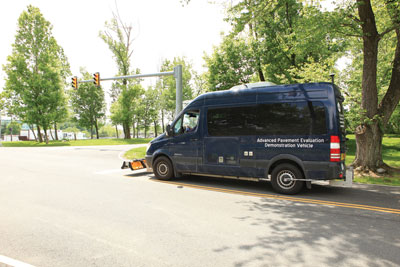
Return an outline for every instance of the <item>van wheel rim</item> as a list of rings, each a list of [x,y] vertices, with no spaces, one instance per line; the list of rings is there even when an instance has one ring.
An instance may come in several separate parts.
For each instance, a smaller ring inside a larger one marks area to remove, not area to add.
[[[281,171],[277,176],[277,181],[279,186],[284,189],[291,189],[295,186],[296,182],[296,177],[294,173],[288,170],[283,170],[285,171]]]
[[[158,164],[157,169],[158,173],[163,176],[165,176],[168,172],[168,168],[167,163],[166,165],[163,161],[162,163]]]

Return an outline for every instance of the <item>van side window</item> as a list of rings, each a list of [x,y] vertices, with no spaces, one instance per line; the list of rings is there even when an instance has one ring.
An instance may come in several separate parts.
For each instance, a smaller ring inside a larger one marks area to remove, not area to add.
[[[195,132],[197,129],[197,127],[199,119],[199,110],[191,110],[193,111],[188,111],[179,118],[176,122],[173,129],[174,129],[174,135],[177,135],[189,132]]]
[[[254,135],[256,128],[256,106],[249,107],[239,107],[225,108],[209,109],[207,116],[208,131],[210,136],[226,136],[249,135]]]
[[[322,134],[326,134],[326,117],[325,108],[322,103],[316,102],[302,102],[271,103],[248,107],[236,107],[209,109],[207,116],[208,133],[212,136],[262,135],[299,135]]]

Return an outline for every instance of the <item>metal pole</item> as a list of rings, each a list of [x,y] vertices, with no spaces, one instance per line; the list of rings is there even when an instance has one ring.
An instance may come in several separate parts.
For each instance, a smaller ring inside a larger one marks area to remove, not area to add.
[[[175,116],[176,118],[182,109],[182,65],[177,65],[179,66],[174,67],[174,75],[176,82],[176,107]]]
[[[331,81],[333,85],[334,83],[334,79],[335,73],[331,73],[330,75],[331,77]]]

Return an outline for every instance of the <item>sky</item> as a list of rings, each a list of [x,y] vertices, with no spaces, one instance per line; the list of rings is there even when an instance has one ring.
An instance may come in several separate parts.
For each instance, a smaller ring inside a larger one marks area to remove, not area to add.
[[[0,66],[6,65],[7,56],[11,54],[17,28],[17,21],[20,15],[30,4],[40,9],[45,19],[53,25],[53,34],[59,44],[64,50],[70,64],[73,76],[79,76],[79,67],[85,67],[89,73],[100,72],[101,78],[112,77],[117,73],[117,67],[111,52],[108,47],[99,37],[99,32],[104,29],[105,22],[112,18],[112,12],[118,11],[124,23],[132,25],[135,39],[133,43],[132,67],[141,69],[141,73],[151,73],[158,72],[163,60],[184,56],[192,63],[195,70],[202,72],[204,63],[203,58],[204,52],[211,53],[214,45],[218,45],[221,40],[221,32],[228,32],[230,27],[224,20],[224,10],[220,4],[212,4],[207,0],[193,0],[187,5],[183,6],[180,0],[72,0],[66,1],[46,0],[16,0],[4,2],[0,11],[1,38],[0,43]],[[0,77],[0,92],[4,86],[6,76],[1,66]],[[103,87],[106,91],[111,86],[111,82],[102,82]],[[154,79],[144,82],[149,85],[154,83]]]

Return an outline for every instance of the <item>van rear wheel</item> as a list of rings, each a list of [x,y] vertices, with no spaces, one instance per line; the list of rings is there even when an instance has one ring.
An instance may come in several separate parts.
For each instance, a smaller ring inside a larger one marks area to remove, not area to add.
[[[153,168],[155,176],[159,179],[162,180],[170,180],[173,176],[173,167],[171,162],[168,158],[164,156],[160,156],[155,160]]]
[[[294,194],[298,193],[302,189],[304,185],[304,181],[300,181],[296,179],[304,179],[301,171],[295,166],[291,164],[285,163],[286,164],[281,164],[274,168],[271,174],[271,183],[274,190],[280,193],[285,194]]]

